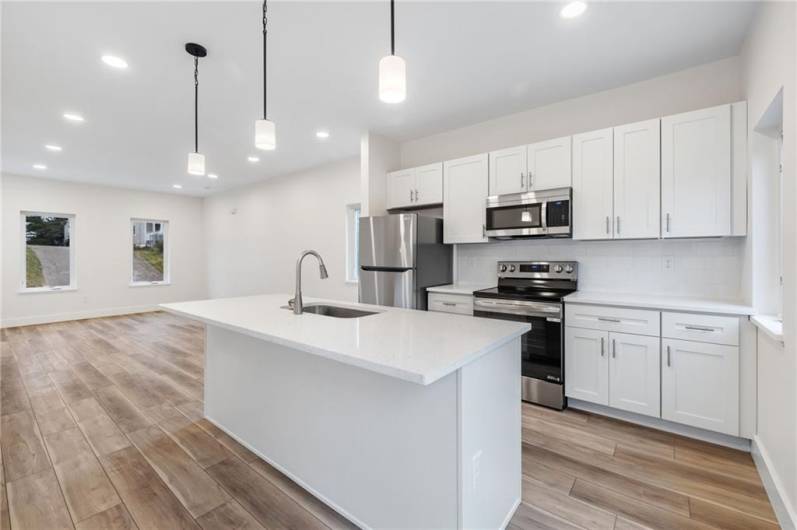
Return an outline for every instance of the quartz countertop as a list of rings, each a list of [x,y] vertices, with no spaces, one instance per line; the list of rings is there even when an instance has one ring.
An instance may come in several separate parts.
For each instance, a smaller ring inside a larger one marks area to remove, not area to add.
[[[292,296],[285,293],[162,304],[164,310],[212,325],[358,367],[419,384],[429,385],[525,333],[531,328],[525,323],[328,300],[304,297],[304,305],[320,303],[378,312],[372,315],[358,318],[338,318],[307,313],[296,315],[290,310],[282,308]]]
[[[750,320],[753,324],[764,333],[774,340],[781,342],[783,342],[783,323],[781,318],[773,315],[753,315]]]
[[[751,315],[755,312],[751,306],[739,303],[701,298],[681,297],[665,295],[637,294],[578,291],[563,298],[566,303],[604,305],[655,309],[663,310],[738,315]]]
[[[495,286],[495,284],[459,283],[451,284],[429,287],[425,290],[432,292],[450,294],[471,295],[475,291],[490,288]]]

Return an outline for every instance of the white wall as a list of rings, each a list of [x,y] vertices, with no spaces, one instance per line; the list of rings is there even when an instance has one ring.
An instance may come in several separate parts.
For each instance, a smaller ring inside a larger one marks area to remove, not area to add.
[[[329,273],[329,279],[320,280],[314,257],[305,258],[302,290],[305,295],[356,301],[357,285],[345,283],[345,221],[346,205],[360,202],[360,160],[355,158],[298,173],[271,179],[263,183],[226,192],[205,199],[204,214],[207,228],[208,274],[209,293],[212,298],[266,293],[293,293],[295,281],[295,262],[302,250],[315,248],[323,257]]]
[[[730,58],[634,84],[537,108],[420,139],[408,141],[401,145],[402,168],[538,141],[710,106],[743,100],[740,58]],[[577,260],[581,263],[580,289],[671,294],[698,296],[737,301],[743,298],[747,279],[743,272],[745,268],[744,240],[731,238],[695,241],[628,241],[606,242],[554,241],[522,241],[457,246],[457,281],[495,282],[495,262],[499,259],[560,259]],[[673,257],[673,269],[664,268],[664,258]]]
[[[784,135],[783,168],[783,198],[784,210],[782,235],[784,248],[783,263],[784,276],[783,313],[784,348],[780,354],[776,348],[763,348],[758,351],[759,373],[759,415],[757,443],[769,459],[769,470],[792,519],[791,524],[797,526],[797,238],[797,210],[793,206],[797,197],[797,109],[795,71],[797,60],[795,33],[797,25],[797,6],[792,2],[768,2],[763,5],[745,43],[742,54],[743,64],[744,93],[748,101],[749,123],[754,128],[779,91],[783,89],[783,129]]]
[[[700,108],[743,100],[739,59],[735,57],[630,85],[529,110],[431,136],[404,142],[401,146],[401,167],[404,168],[481,153],[496,149],[529,143]]]
[[[201,199],[164,194],[9,175],[1,177],[2,199],[2,313],[0,317],[3,326],[19,325],[121,313],[149,309],[160,303],[203,298],[206,294],[202,208]],[[20,211],[52,212],[76,215],[72,243],[75,247],[76,291],[36,293],[18,293],[21,284],[23,243]],[[131,217],[169,220],[169,252],[171,275],[171,285],[130,287],[132,258]]]
[[[529,240],[466,245],[457,245],[457,277],[460,282],[495,284],[496,280],[496,260],[558,260],[579,262],[579,289],[585,291],[605,291],[688,296],[709,298],[719,300],[738,301],[740,297],[743,240],[735,238],[691,240],[611,241]],[[672,262],[672,269],[665,269],[665,258]]]

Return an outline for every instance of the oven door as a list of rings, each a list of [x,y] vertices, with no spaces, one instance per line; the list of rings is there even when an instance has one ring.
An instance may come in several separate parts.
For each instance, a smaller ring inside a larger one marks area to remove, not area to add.
[[[522,376],[559,385],[563,384],[562,333],[561,319],[562,315],[561,303],[552,303],[497,299],[474,298],[474,316],[523,322],[531,324],[531,330],[521,337]]]

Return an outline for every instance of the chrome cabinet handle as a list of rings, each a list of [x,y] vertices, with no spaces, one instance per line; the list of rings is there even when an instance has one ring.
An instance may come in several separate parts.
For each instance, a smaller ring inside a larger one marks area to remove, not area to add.
[[[410,202],[413,202],[413,190],[411,189],[409,194],[409,198]]]
[[[456,306],[456,303],[450,302],[442,302],[443,305],[452,307]]]
[[[713,328],[696,326],[685,325],[684,328],[688,330],[707,332],[712,332],[717,331]]]
[[[616,339],[612,339],[612,357],[615,358],[616,358]]]
[[[666,228],[665,230],[668,234],[670,231],[670,220],[671,218],[670,213],[667,213],[666,216],[666,222],[665,224]]]
[[[671,365],[671,348],[669,345],[666,347],[667,357],[667,367],[670,367]]]
[[[620,233],[620,216],[617,216],[616,219],[616,231],[619,236]]]
[[[525,186],[525,177],[523,172],[521,172],[520,175],[520,182],[521,188],[524,188]]]
[[[620,323],[622,321],[619,319],[617,319],[605,317],[598,317],[596,318],[600,321],[616,323]]]
[[[604,341],[604,337],[601,337],[601,357],[604,357],[605,350]]]
[[[533,174],[530,170],[528,173],[527,186],[528,189],[531,189],[533,185]]]
[[[609,222],[609,216],[606,216],[606,234],[608,234],[610,233]]]
[[[482,226],[483,231],[482,229],[483,234],[482,237],[485,238],[486,236],[486,226],[484,223]]]
[[[415,191],[415,201],[418,202],[419,198],[419,193],[417,189]]]

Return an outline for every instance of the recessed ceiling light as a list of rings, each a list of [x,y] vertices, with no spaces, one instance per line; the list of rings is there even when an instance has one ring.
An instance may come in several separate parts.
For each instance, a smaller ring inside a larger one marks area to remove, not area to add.
[[[218,179],[218,175],[214,173],[208,173],[207,176],[208,178],[213,179]]]
[[[45,148],[50,151],[55,152],[60,152],[62,151],[62,147],[57,145],[51,144],[45,144]]]
[[[128,67],[128,63],[123,59],[119,57],[111,55],[103,55],[101,59],[105,64],[114,68],[121,69],[125,69]]]
[[[320,139],[325,139],[329,138],[330,134],[328,131],[324,130],[318,130],[316,133],[316,137]]]
[[[249,162],[254,163],[259,162],[259,157],[255,156],[248,156],[247,159]]]
[[[70,112],[66,112],[62,115],[66,120],[78,123],[86,121],[82,115],[76,113]]]
[[[33,168],[37,170],[46,170],[47,168],[47,166],[43,164],[38,164],[38,163],[33,165]]]
[[[559,15],[563,18],[573,18],[577,17],[581,15],[586,11],[587,7],[586,2],[578,0],[567,3],[561,10]]]
[[[175,189],[182,189],[182,185],[178,184],[173,184],[172,188],[173,187]]]

